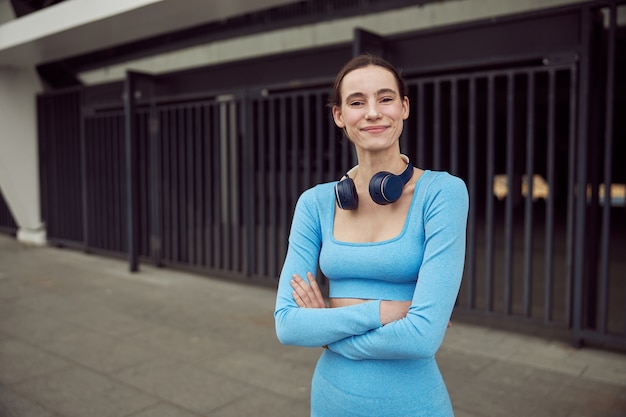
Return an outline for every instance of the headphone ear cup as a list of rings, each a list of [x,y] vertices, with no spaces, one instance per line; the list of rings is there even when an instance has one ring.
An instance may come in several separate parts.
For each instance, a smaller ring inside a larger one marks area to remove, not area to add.
[[[348,177],[341,180],[335,185],[335,193],[337,205],[342,209],[347,210],[353,210],[357,209],[358,205],[358,194],[356,188],[352,179]]]
[[[401,196],[404,185],[402,179],[398,176],[388,172],[383,171],[375,174],[370,181],[369,186],[369,192],[371,197],[374,202],[380,205],[385,205],[390,204],[398,200]]]

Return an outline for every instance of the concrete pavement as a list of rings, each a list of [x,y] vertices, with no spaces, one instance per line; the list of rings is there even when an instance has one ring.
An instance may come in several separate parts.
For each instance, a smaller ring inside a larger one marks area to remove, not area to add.
[[[272,313],[275,295],[273,289],[230,282],[142,265],[139,274],[129,274],[126,261],[90,255],[67,249],[26,247],[9,237],[0,234],[0,417],[224,417],[307,416],[310,378],[320,350],[281,346],[275,338]],[[577,349],[563,342],[457,322],[453,324],[437,357],[449,389],[457,417],[626,417],[626,354],[589,348]]]

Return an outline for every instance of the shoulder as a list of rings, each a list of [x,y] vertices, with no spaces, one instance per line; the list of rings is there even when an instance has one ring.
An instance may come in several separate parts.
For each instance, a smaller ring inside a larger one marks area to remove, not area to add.
[[[441,188],[452,187],[455,189],[467,189],[465,182],[459,177],[453,175],[446,171],[436,171],[426,170],[423,174],[420,180],[428,183],[430,187],[437,189]]]
[[[422,184],[424,191],[424,196],[426,200],[443,200],[451,203],[456,202],[457,204],[466,205],[469,203],[468,189],[464,180],[445,171],[425,171],[420,180],[425,182]]]
[[[309,216],[319,218],[325,218],[327,214],[332,214],[332,210],[334,210],[335,196],[334,186],[336,182],[318,184],[304,191],[298,199],[295,209],[295,214],[304,213]]]
[[[315,205],[327,203],[330,200],[334,202],[335,195],[334,188],[337,181],[331,182],[318,184],[306,190],[300,195],[299,200],[299,204]]]

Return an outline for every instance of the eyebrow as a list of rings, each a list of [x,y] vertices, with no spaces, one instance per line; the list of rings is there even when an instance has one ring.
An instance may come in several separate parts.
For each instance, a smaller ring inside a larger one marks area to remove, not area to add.
[[[389,88],[384,88],[382,89],[381,89],[376,92],[376,96],[379,96],[387,94],[392,94],[396,97],[398,93],[394,90]],[[351,94],[346,97],[346,102],[348,102],[353,99],[366,96],[365,95],[365,94],[360,92],[356,92]]]

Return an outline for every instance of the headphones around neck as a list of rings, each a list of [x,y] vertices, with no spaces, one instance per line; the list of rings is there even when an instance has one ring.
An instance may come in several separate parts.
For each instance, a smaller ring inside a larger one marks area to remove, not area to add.
[[[401,155],[407,164],[406,168],[400,175],[396,175],[389,172],[383,171],[376,173],[371,179],[369,183],[369,192],[371,197],[374,202],[380,205],[386,205],[397,201],[401,196],[404,185],[406,185],[412,177],[414,171],[409,159],[406,155]],[[336,201],[340,209],[349,210],[355,210],[358,206],[358,194],[353,181],[349,175],[358,168],[358,164],[350,170],[335,186],[335,191]]]

